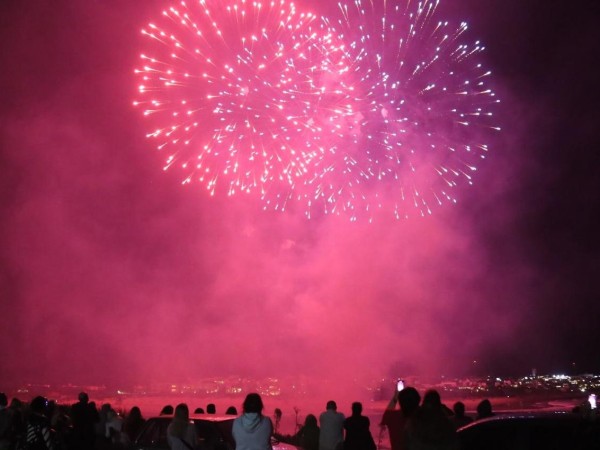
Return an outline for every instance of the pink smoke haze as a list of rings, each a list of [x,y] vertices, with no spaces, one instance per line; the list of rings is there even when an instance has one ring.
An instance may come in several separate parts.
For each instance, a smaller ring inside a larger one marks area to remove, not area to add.
[[[473,185],[461,181],[453,191],[454,202],[444,202],[431,213],[397,220],[392,205],[385,214],[362,214],[353,222],[350,214],[314,214],[308,221],[304,202],[285,209],[266,208],[258,184],[248,193],[227,194],[232,178],[211,196],[204,183],[182,184],[181,170],[163,170],[166,153],[157,152],[141,107],[131,106],[140,94],[134,70],[149,39],[139,31],[171,4],[160,1],[134,2],[122,0],[31,2],[5,1],[0,7],[0,193],[0,330],[0,380],[13,386],[24,382],[125,384],[191,381],[212,376],[272,377],[295,376],[327,381],[340,390],[361,380],[414,375],[509,373],[598,370],[598,322],[598,178],[597,174],[598,74],[597,61],[599,34],[591,15],[570,5],[566,9],[540,0],[470,0],[441,3],[436,13],[455,24],[468,21],[470,39],[485,42],[486,51],[477,56],[493,73],[493,89],[502,102],[493,117],[502,128],[474,175]],[[310,127],[288,131],[319,146],[325,141]],[[331,15],[314,2],[301,2],[316,14]],[[348,183],[346,167],[329,181]],[[311,187],[294,174],[301,196]],[[392,194],[396,186],[390,182],[380,187],[385,194]],[[357,93],[351,111],[360,110]]]

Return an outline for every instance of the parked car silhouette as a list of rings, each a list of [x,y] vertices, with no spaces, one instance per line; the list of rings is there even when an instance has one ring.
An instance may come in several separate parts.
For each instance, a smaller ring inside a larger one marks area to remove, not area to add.
[[[461,450],[585,450],[600,449],[600,423],[584,418],[580,415],[568,413],[516,413],[512,414],[501,414],[474,422],[459,429],[458,433]]]

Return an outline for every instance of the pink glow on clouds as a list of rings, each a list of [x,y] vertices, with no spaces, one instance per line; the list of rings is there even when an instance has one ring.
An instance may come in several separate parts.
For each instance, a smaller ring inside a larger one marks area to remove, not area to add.
[[[26,185],[27,197],[17,205],[6,240],[12,269],[17,275],[19,308],[17,332],[35,352],[14,360],[14,371],[34,377],[37,360],[61,362],[47,372],[49,378],[73,378],[117,380],[158,379],[188,379],[205,374],[305,374],[310,376],[341,379],[358,365],[371,375],[385,374],[397,363],[408,372],[461,371],[461,366],[489,342],[506,338],[518,324],[510,311],[499,310],[490,315],[490,305],[481,299],[495,291],[498,281],[489,276],[485,257],[463,223],[451,224],[456,210],[427,219],[399,222],[391,218],[371,224],[353,224],[340,217],[308,222],[302,215],[256,211],[257,205],[244,197],[202,199],[194,189],[182,189],[147,164],[135,170],[146,174],[136,181],[121,168],[105,138],[71,114],[58,111],[52,115],[13,124],[11,146],[29,151],[12,154],[16,165],[27,164],[32,151],[38,155]],[[48,142],[56,143],[54,152],[44,152]],[[17,344],[12,359],[24,350]],[[76,156],[85,149],[89,159]],[[98,373],[98,367],[107,367],[107,373]]]

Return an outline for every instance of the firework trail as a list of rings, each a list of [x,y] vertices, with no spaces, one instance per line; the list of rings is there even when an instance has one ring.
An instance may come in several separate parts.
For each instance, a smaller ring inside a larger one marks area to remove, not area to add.
[[[184,172],[184,183],[199,182],[213,194],[220,189],[230,194],[258,192],[266,207],[282,210],[296,207],[310,217],[324,213],[371,220],[378,210],[400,218],[429,215],[436,206],[455,201],[458,186],[471,183],[475,170],[488,151],[488,141],[499,128],[494,123],[493,110],[498,101],[487,84],[491,74],[477,59],[484,48],[477,42],[471,45],[462,42],[466,24],[453,27],[437,18],[438,1],[379,0],[339,3],[335,14],[327,18],[297,11],[294,5],[283,0],[267,3],[201,1],[182,3],[163,12],[162,20],[141,31],[152,40],[151,51],[141,56],[145,66],[135,72],[142,78],[139,102],[154,127],[148,136],[158,141],[157,148],[168,153],[165,168],[178,167]]]
[[[141,32],[152,41],[149,52],[142,54],[143,68],[135,71],[141,79],[138,104],[155,128],[147,136],[156,140],[158,149],[167,152],[165,168],[178,167],[184,172],[184,183],[200,182],[213,194],[220,189],[228,194],[258,192],[268,206],[283,210],[294,195],[294,187],[306,174],[310,162],[324,137],[321,125],[329,117],[347,114],[342,105],[346,90],[336,72],[336,57],[341,58],[340,46],[323,21],[313,14],[297,12],[293,4],[283,1],[264,3],[208,1],[182,2],[164,11],[160,21],[149,25]]]

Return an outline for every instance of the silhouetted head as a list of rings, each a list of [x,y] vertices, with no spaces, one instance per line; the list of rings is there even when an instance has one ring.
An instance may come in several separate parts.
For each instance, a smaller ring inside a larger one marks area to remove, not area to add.
[[[30,408],[33,413],[41,414],[45,414],[48,404],[48,403],[47,399],[41,396],[37,396],[31,401]]]
[[[133,406],[130,411],[128,417],[131,420],[143,420],[140,408],[136,406]]]
[[[82,403],[88,403],[89,399],[88,394],[84,392],[80,392],[78,396],[78,400]]]
[[[8,400],[6,394],[2,392],[0,392],[0,407],[6,407],[8,404]]]
[[[331,400],[329,401],[328,401],[326,405],[326,409],[329,410],[337,411],[337,405],[335,401]]]
[[[216,414],[216,405],[212,403],[210,403],[207,405],[206,412],[208,414]]]
[[[167,430],[170,435],[175,436],[181,438],[185,435],[189,422],[189,410],[187,404],[181,403],[175,407],[173,419]]]
[[[237,408],[234,406],[229,406],[226,411],[226,414],[229,415],[237,415]]]
[[[204,414],[205,412],[203,408],[201,407],[197,407],[194,412],[196,414]]]
[[[113,409],[111,407],[107,413],[107,421],[111,422],[112,421],[118,416],[117,412]]]
[[[179,403],[176,407],[174,411],[174,419],[182,422],[186,422],[189,421],[189,410],[187,404],[183,403]]]
[[[406,387],[401,391],[399,392],[398,397],[400,405],[402,411],[405,416],[410,416],[413,412],[417,410],[421,399],[419,393],[415,388],[411,387]]]
[[[274,416],[277,421],[279,421],[282,417],[282,412],[280,408],[275,408],[274,412]]]
[[[316,428],[318,425],[317,419],[315,415],[311,414],[308,414],[305,419],[305,421],[304,426],[307,427],[312,428]]]
[[[261,414],[264,407],[261,397],[258,393],[249,393],[246,397],[243,403],[243,409],[244,413],[256,413]]]
[[[465,416],[465,404],[459,401],[453,404],[453,411],[456,417],[461,418]]]
[[[490,417],[493,415],[492,411],[492,407],[491,403],[488,399],[484,399],[478,404],[477,409],[477,414],[478,418],[481,418]]]
[[[441,398],[439,394],[436,390],[427,390],[423,398],[422,406],[427,408],[436,409],[441,408]]]
[[[160,413],[160,415],[169,415],[173,414],[174,410],[172,405],[165,405],[162,409]]]
[[[361,415],[363,408],[361,403],[359,402],[353,402],[351,406],[352,415],[357,416]]]

